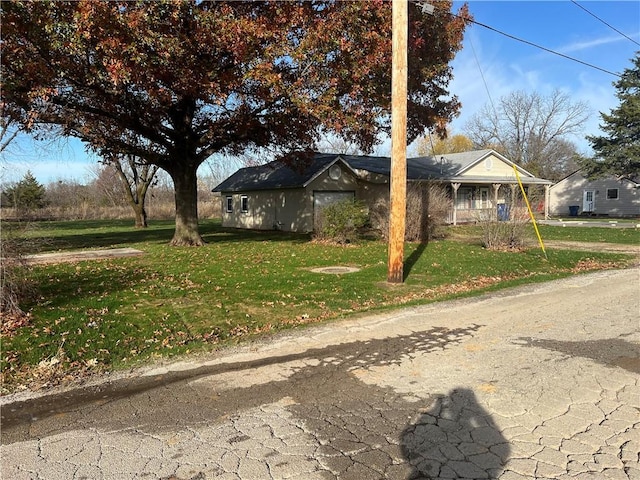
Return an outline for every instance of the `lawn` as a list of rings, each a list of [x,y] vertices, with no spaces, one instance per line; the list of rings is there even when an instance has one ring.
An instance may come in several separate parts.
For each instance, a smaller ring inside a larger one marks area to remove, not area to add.
[[[535,248],[520,253],[488,251],[473,240],[473,229],[456,229],[456,236],[472,236],[472,241],[442,240],[423,245],[407,244],[405,250],[405,284],[391,286],[386,283],[387,244],[372,240],[344,247],[313,242],[309,236],[272,232],[251,232],[223,229],[218,221],[203,221],[200,228],[207,245],[199,248],[168,247],[173,231],[172,223],[155,222],[149,229],[136,230],[127,222],[45,222],[27,233],[31,239],[43,238],[42,250],[71,250],[87,248],[128,247],[144,250],[144,256],[33,267],[28,274],[38,287],[38,300],[23,306],[30,315],[30,323],[2,338],[3,393],[24,387],[39,388],[96,372],[122,368],[157,358],[210,350],[290,328],[324,322],[354,314],[471,295],[515,285],[549,280],[595,269],[623,267],[630,261],[625,255],[548,249],[548,260]],[[311,268],[336,265],[358,267],[359,271],[339,276],[311,272]],[[627,242],[638,242],[637,232]]]

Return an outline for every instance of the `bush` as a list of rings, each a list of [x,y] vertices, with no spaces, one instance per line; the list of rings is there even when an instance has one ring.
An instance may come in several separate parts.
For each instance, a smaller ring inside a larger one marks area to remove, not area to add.
[[[528,221],[512,218],[506,221],[497,221],[493,219],[480,219],[478,223],[481,227],[482,231],[482,243],[485,248],[495,250],[518,250],[522,249],[527,245],[529,238],[526,226]]]
[[[0,264],[0,282],[1,286],[0,301],[0,314],[3,319],[1,333],[5,335],[11,335],[15,330],[28,322],[29,317],[21,308],[23,302],[33,299],[37,291],[35,285],[28,278],[28,265],[24,256],[34,247],[33,243],[37,240],[30,240],[23,235],[25,231],[31,228],[28,224],[21,224],[16,227],[9,227],[6,223],[3,227],[0,256],[3,260]]]
[[[316,239],[328,240],[343,244],[356,241],[358,237],[358,231],[367,224],[369,217],[366,207],[362,202],[350,200],[346,200],[331,204],[321,209],[316,218],[314,229]]]
[[[520,250],[526,247],[530,243],[531,237],[531,233],[529,227],[530,219],[525,200],[518,189],[507,201],[504,207],[507,218],[497,219],[496,212],[486,213],[481,213],[476,217],[476,221],[480,226],[482,230],[482,242],[484,247],[488,249],[499,250]],[[528,194],[529,203],[533,206],[540,204],[541,197],[541,193],[532,188]]]
[[[407,208],[405,224],[405,241],[411,241],[426,242],[434,238],[442,237],[444,233],[442,228],[447,222],[451,206],[451,201],[444,186],[439,184],[431,183],[409,183],[407,187]],[[374,228],[378,230],[382,238],[388,241],[389,229],[389,205],[388,198],[377,202],[371,213],[371,221]]]

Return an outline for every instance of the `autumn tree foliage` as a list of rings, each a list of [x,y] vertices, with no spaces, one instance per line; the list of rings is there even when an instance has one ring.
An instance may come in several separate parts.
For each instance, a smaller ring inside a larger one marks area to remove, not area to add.
[[[424,137],[419,138],[417,142],[416,151],[417,155],[422,156],[433,156],[471,151],[474,147],[473,141],[469,138],[462,134],[456,134],[452,135],[448,130],[445,138],[436,137],[435,140],[431,134]]]
[[[271,148],[277,155],[313,148],[316,139],[330,132],[370,152],[381,134],[390,128],[391,1],[259,1],[247,2],[169,1],[129,2],[82,0],[48,2],[2,1],[2,92],[14,118],[31,118],[29,127],[56,126],[62,134],[79,138],[101,155],[131,155],[168,172],[174,182],[176,207],[175,245],[201,245],[198,227],[196,170],[212,154],[240,155],[258,149]],[[459,110],[459,101],[447,91],[452,72],[449,63],[461,46],[467,11],[466,5],[453,17],[450,0],[435,0],[435,16],[423,14],[420,7],[410,2],[408,141],[412,141],[427,128],[443,129]]]

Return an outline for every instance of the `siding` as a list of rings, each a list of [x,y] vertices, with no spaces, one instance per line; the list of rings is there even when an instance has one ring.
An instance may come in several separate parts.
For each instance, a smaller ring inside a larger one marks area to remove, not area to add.
[[[579,213],[583,213],[583,195],[586,190],[591,190],[595,192],[593,214],[617,217],[632,216],[640,216],[640,192],[633,182],[625,180],[618,180],[611,177],[589,181],[577,172],[552,186],[550,190],[550,214],[554,216],[569,216],[569,206],[575,205],[579,207]],[[618,199],[607,199],[607,189],[618,189]]]
[[[221,192],[222,198],[222,223],[223,227],[265,230],[279,229],[284,231],[301,232],[313,232],[313,195],[314,191],[357,191],[358,185],[356,180],[349,171],[343,168],[339,179],[331,179],[326,170],[308,184],[306,188],[298,188],[274,190],[252,191],[237,193]],[[233,206],[233,212],[226,212],[226,198],[232,196]],[[246,212],[241,212],[241,200],[242,196],[247,196],[248,208]]]
[[[489,155],[488,157],[463,173],[462,177],[466,176],[473,177],[504,177],[515,178],[515,174],[511,165],[509,165],[493,155]],[[522,172],[520,176],[524,176]]]

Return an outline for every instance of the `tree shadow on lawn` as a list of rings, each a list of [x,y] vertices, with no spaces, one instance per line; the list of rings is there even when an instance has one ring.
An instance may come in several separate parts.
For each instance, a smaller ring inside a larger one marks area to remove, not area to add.
[[[218,227],[214,231],[204,232],[201,231],[201,235],[206,243],[235,242],[263,242],[267,241],[271,242],[306,243],[312,239],[310,234],[286,232],[271,230],[254,230],[226,228]]]
[[[41,247],[37,253],[48,251],[69,251],[87,249],[115,248],[140,243],[167,243],[171,240],[174,230],[174,226],[151,229],[139,229],[128,231],[119,231],[99,232],[89,231],[86,233],[45,237],[43,239]]]
[[[154,226],[144,229],[137,229],[133,228],[116,231],[108,231],[102,232],[89,230],[85,233],[45,237],[38,252],[28,252],[33,253],[56,250],[61,251],[70,251],[84,249],[95,249],[123,247],[141,243],[164,244],[168,247],[175,231],[175,224],[167,224]],[[266,241],[304,243],[310,241],[311,235],[277,231],[265,231],[223,228],[218,221],[202,222],[199,228],[200,233],[205,242],[213,244],[223,242],[262,242]],[[104,222],[95,224],[108,229],[109,225]],[[73,229],[78,229],[77,224]]]
[[[38,305],[48,308],[61,308],[78,301],[84,303],[92,299],[101,298],[105,295],[127,290],[133,286],[138,285],[145,279],[149,278],[153,273],[149,270],[138,267],[122,266],[111,261],[102,261],[98,262],[84,262],[80,264],[68,264],[59,269],[47,270],[46,280],[40,280]]]

